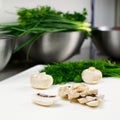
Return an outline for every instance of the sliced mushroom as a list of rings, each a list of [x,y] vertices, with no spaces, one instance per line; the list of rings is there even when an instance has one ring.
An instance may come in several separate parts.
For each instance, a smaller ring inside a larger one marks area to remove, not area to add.
[[[86,104],[88,102],[86,98],[79,98],[78,101],[80,104]]]
[[[74,90],[73,91],[69,91],[68,96],[68,100],[73,101],[78,98],[79,98],[80,94],[81,93],[79,93]]]
[[[35,94],[33,96],[33,102],[40,105],[45,106],[50,106],[54,104],[57,100],[57,99],[56,95],[50,95],[39,93]]]
[[[81,104],[85,104],[91,107],[97,107],[102,101],[104,96],[94,96],[96,97],[90,96],[85,96],[87,97],[78,99],[78,102]]]
[[[103,101],[103,97],[105,96],[102,96],[98,95],[98,89],[94,89],[90,90],[88,86],[85,84],[81,83],[79,84],[75,84],[69,87],[70,86],[61,87],[59,90],[59,95],[60,97],[68,99],[70,102],[76,102],[76,101],[80,103],[81,104],[82,104],[92,107],[96,107]]]
[[[59,92],[58,93],[60,97],[64,98],[68,98],[68,94],[70,89],[70,86],[64,86],[66,87],[61,87],[59,88]]]
[[[99,100],[95,100],[87,103],[85,104],[91,107],[97,107],[100,103],[100,101]]]
[[[87,95],[90,95],[94,96],[98,94],[98,89],[92,89],[94,90],[89,90],[87,91]]]
[[[73,84],[75,85],[71,86],[71,90],[76,90],[78,92],[82,92],[89,89],[88,86],[82,83],[77,83],[79,84]]]

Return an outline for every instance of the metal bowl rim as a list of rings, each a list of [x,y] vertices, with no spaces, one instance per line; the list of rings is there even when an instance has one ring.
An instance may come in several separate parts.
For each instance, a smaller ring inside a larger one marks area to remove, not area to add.
[[[16,37],[11,35],[6,35],[0,34],[0,39],[16,39]]]
[[[119,32],[120,31],[120,27],[113,27],[105,26],[101,26],[99,27],[93,27],[93,31],[118,31]]]

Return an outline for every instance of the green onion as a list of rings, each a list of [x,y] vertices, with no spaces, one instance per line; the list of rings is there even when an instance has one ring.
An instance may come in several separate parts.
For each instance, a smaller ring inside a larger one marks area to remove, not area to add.
[[[22,42],[15,50],[14,52],[16,52],[20,50],[24,47],[29,44],[34,43],[33,41],[35,41],[41,36],[45,34],[43,33],[53,32],[76,31],[85,33],[86,37],[89,37],[91,30],[91,24],[88,22],[86,22],[86,17],[87,13],[85,8],[83,11],[83,13],[74,12],[73,14],[68,13],[70,12],[65,13],[52,9],[48,6],[43,6],[40,8],[31,8],[33,9],[21,8],[19,9],[17,15],[18,13],[18,21],[13,23],[5,24],[0,24],[0,30],[2,34],[6,34],[15,36],[18,38],[28,35],[31,35],[31,37]]]

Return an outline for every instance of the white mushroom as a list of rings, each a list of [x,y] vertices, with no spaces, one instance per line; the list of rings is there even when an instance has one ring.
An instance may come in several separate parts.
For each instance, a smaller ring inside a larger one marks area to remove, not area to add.
[[[33,103],[43,106],[50,106],[54,104],[57,100],[57,99],[56,95],[50,95],[39,93],[35,94],[34,94],[32,99],[33,101]]]
[[[31,76],[31,84],[33,88],[42,89],[46,89],[50,87],[53,83],[53,79],[51,75],[49,75],[44,72],[43,73],[35,74]]]
[[[87,69],[83,70],[82,74],[82,78],[85,83],[92,84],[97,84],[102,78],[102,72],[94,67],[90,67]]]

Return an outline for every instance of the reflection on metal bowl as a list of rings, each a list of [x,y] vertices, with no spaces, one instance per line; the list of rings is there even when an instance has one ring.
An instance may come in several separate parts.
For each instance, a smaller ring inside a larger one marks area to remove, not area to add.
[[[80,48],[84,40],[84,33],[82,32],[57,32],[53,33],[46,33],[35,42],[32,47],[29,55],[31,55],[29,56],[40,63],[47,63],[60,62],[64,61],[80,51]],[[31,36],[25,36],[23,37],[18,40],[18,44],[19,44],[25,40],[29,37]],[[25,53],[27,52],[29,45],[28,45],[23,49]]]
[[[96,48],[98,48],[101,52],[105,54],[109,57],[115,59],[120,59],[120,28],[118,27],[111,28],[107,27],[106,27],[102,26],[104,27],[93,28],[92,34],[92,38],[94,45],[95,43]]]
[[[10,59],[14,49],[15,45],[15,40],[17,40],[13,37],[12,36],[0,35],[0,71],[2,71],[6,66]]]

